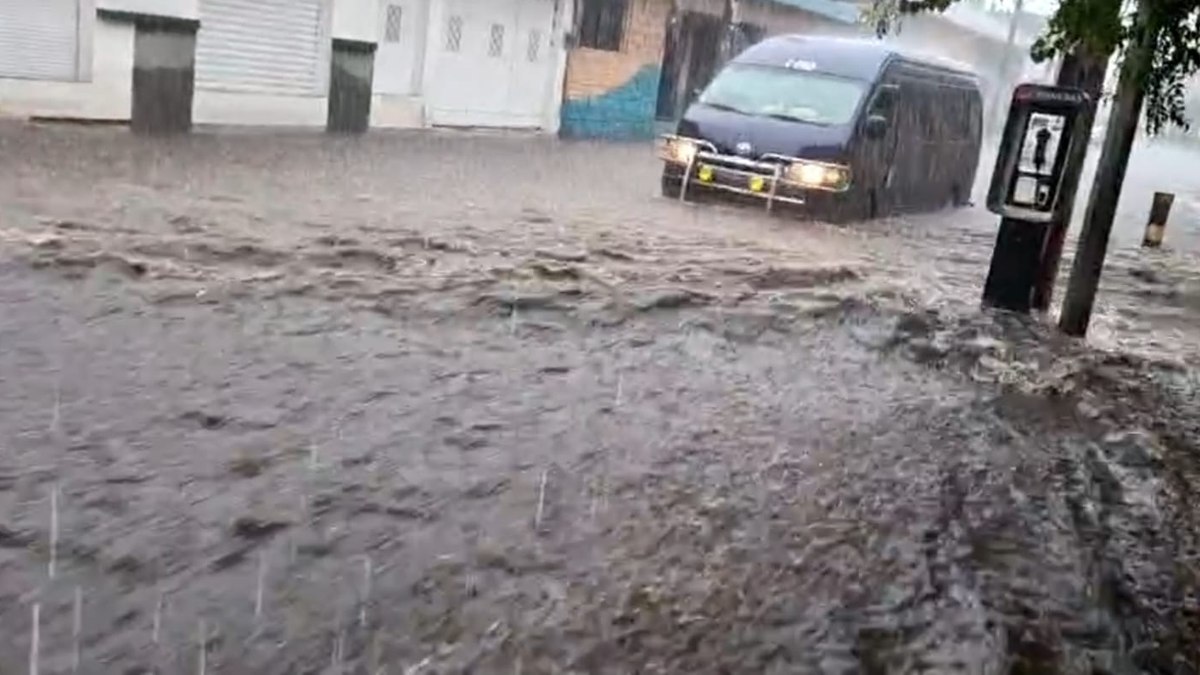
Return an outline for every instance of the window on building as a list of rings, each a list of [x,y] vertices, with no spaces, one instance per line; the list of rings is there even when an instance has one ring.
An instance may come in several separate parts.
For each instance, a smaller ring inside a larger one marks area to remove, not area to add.
[[[537,62],[540,56],[542,32],[535,30],[530,31],[527,49],[527,58],[529,62]]]
[[[579,44],[583,47],[611,51],[619,51],[622,44],[629,0],[584,0],[579,27]]]
[[[451,16],[448,20],[446,29],[445,42],[445,50],[449,52],[459,52],[461,48],[463,21],[460,16]]]
[[[491,27],[488,54],[492,57],[499,57],[503,55],[504,45],[505,27],[500,24],[493,24]]]
[[[403,16],[401,7],[397,5],[388,5],[386,19],[385,28],[384,41],[390,43],[396,43],[400,41],[401,37],[402,20]]]

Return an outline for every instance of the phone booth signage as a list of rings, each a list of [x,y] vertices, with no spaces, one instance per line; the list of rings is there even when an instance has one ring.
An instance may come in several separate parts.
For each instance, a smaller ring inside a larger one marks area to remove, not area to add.
[[[987,205],[990,210],[1006,218],[1039,223],[1055,221],[1062,216],[1065,205],[1059,197],[1064,176],[1072,163],[1067,160],[1082,155],[1074,150],[1087,143],[1090,130],[1082,122],[1091,103],[1088,95],[1080,90],[1035,84],[1021,84],[1015,88],[1004,130],[987,198]]]

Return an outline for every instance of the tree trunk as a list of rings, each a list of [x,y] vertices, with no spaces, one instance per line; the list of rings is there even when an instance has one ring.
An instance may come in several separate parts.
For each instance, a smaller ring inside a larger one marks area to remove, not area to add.
[[[1069,335],[1084,336],[1089,324],[1110,235],[1145,95],[1143,80],[1151,61],[1155,34],[1150,25],[1150,0],[1141,0],[1135,22],[1135,35],[1127,50],[1121,66],[1118,86],[1085,216],[1084,223],[1059,324],[1061,329]]]
[[[1080,172],[1064,176],[1060,189],[1060,199],[1064,206],[1062,220],[1051,224],[1043,248],[1031,304],[1033,309],[1044,312],[1050,308],[1066,235],[1073,217],[1073,209],[1081,180],[1083,162],[1080,161]],[[1081,45],[1064,57],[1056,79],[1057,86],[1076,88],[1086,92],[1091,98],[1093,105],[1080,122],[1090,131],[1094,125],[1096,112],[1101,101],[1109,54],[1095,54]],[[1087,145],[1079,150],[1086,159]]]

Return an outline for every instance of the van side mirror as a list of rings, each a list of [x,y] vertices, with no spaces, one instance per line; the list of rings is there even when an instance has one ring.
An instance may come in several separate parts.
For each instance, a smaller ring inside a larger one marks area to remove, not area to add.
[[[890,114],[900,94],[900,86],[893,83],[880,85],[876,92],[870,108],[870,114],[875,115],[886,116]]]
[[[879,139],[885,136],[889,126],[888,118],[882,115],[872,114],[867,117],[865,127],[865,134],[868,138],[875,139]]]

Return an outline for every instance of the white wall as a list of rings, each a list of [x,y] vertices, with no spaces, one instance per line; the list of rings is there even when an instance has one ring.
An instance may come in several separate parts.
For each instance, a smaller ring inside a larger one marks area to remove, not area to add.
[[[198,0],[95,0],[96,8],[119,10],[174,17],[195,18],[199,16]]]
[[[91,34],[92,54],[90,81],[80,82],[63,82],[0,78],[0,115],[63,117],[108,120],[128,120],[131,113],[131,101],[134,43],[134,26],[130,23],[95,20]]]
[[[564,95],[568,55],[565,43],[566,37],[575,21],[573,0],[559,0],[553,28],[550,38],[550,47],[554,51],[557,62],[550,85],[549,98],[546,102],[542,128],[544,132],[557,135],[561,124],[561,106]]]
[[[427,126],[423,100],[419,97],[413,96],[395,96],[376,94],[373,98],[372,103],[370,124],[371,128],[419,128]]]
[[[193,121],[198,124],[272,126],[324,126],[327,118],[328,96],[282,96],[198,89],[194,92]]]
[[[377,0],[334,0],[333,13],[333,37],[336,38],[375,42],[379,36],[378,20],[379,14],[379,4]]]

